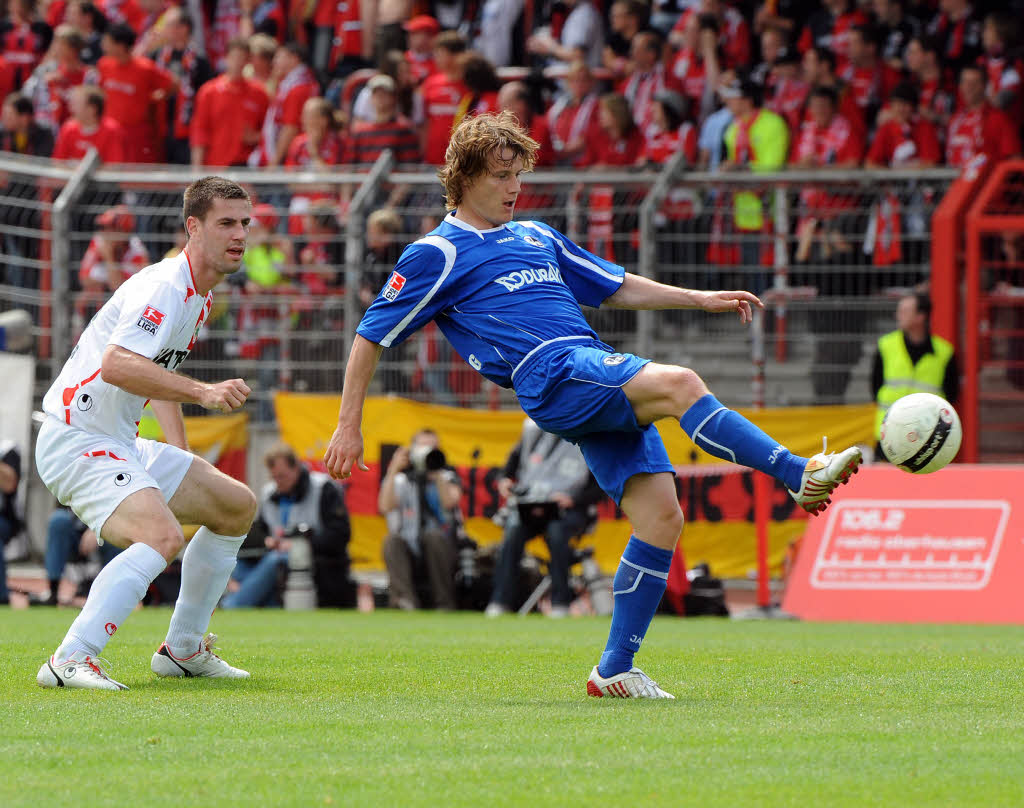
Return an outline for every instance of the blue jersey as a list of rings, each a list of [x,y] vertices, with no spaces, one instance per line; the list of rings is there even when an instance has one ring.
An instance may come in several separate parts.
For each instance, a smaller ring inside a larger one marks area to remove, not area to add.
[[[596,307],[621,287],[625,269],[585,251],[556,230],[537,222],[515,222],[481,231],[449,214],[438,228],[406,248],[381,292],[365,313],[356,333],[387,348],[399,343],[433,319],[458,353],[481,374],[502,387],[512,387],[514,372],[527,357],[564,342],[598,340],[582,313],[581,304]]]

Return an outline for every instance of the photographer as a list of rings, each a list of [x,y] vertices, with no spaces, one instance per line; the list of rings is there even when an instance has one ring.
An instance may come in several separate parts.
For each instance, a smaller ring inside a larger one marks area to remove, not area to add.
[[[236,608],[280,605],[279,584],[287,569],[293,541],[299,538],[310,541],[313,560],[313,577],[319,607],[345,607],[354,605],[354,590],[349,578],[348,544],[350,537],[350,520],[341,490],[326,474],[308,471],[290,447],[282,443],[272,447],[263,458],[272,480],[262,490],[258,515],[242,547],[229,590],[222,603],[223,608]]]
[[[454,610],[456,606],[455,578],[457,534],[462,519],[458,509],[462,491],[456,474],[446,467],[446,460],[439,448],[438,435],[432,430],[424,429],[414,435],[409,448],[400,447],[392,457],[381,485],[378,503],[379,511],[386,516],[389,534],[383,545],[383,555],[390,579],[389,600],[391,606],[408,610],[420,608],[419,592],[427,586],[435,609]]]
[[[572,555],[571,540],[587,531],[596,518],[596,504],[603,494],[577,446],[554,435],[544,432],[531,420],[527,418],[519,443],[513,448],[498,486],[499,493],[506,498],[506,505],[499,513],[504,519],[504,535],[495,573],[495,587],[486,611],[487,616],[498,616],[515,607],[519,578],[519,570],[525,543],[535,535],[543,534],[549,549],[552,604],[549,617],[566,617],[573,597],[569,584],[569,571]]]

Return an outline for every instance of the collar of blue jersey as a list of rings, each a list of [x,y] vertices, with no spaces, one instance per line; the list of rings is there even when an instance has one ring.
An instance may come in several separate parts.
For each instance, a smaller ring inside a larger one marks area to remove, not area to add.
[[[452,211],[446,216],[445,221],[461,229],[478,234],[482,240],[484,238],[483,234],[497,232],[506,229],[507,225],[503,224],[496,227],[484,230],[480,230],[456,217],[455,215],[456,211]]]

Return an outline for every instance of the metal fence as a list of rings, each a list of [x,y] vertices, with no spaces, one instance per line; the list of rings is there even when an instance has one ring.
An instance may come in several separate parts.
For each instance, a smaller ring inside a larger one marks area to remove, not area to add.
[[[732,318],[692,312],[585,311],[602,338],[619,349],[694,367],[717,393],[733,404],[781,405],[868,401],[867,369],[870,344],[893,325],[894,299],[903,290],[928,279],[931,213],[955,175],[953,171],[795,171],[766,175],[688,173],[679,157],[660,171],[541,171],[529,177],[517,209],[517,219],[539,218],[594,252],[659,281],[701,288],[747,288],[762,294],[769,306],[752,328],[743,328]],[[233,170],[219,172],[246,185],[258,204],[244,271],[218,290],[214,310],[185,371],[207,382],[242,374],[253,386],[253,418],[270,421],[272,390],[339,391],[348,349],[361,313],[383,284],[402,247],[434,226],[444,214],[441,190],[433,169],[393,166],[387,153],[371,168],[327,173]],[[26,307],[34,320],[40,369],[36,396],[42,394],[92,313],[134,267],[156,260],[182,246],[181,192],[199,174],[190,168],[102,169],[87,158],[78,167],[0,156],[0,236],[0,309]],[[385,351],[373,390],[467,406],[507,406],[514,398],[477,375],[456,357],[436,329],[429,327],[403,345]]]

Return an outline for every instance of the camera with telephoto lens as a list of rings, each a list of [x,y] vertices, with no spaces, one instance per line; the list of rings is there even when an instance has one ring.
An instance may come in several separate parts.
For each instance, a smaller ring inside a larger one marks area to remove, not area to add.
[[[419,445],[411,448],[409,454],[410,464],[414,471],[421,474],[437,471],[444,469],[447,465],[446,457],[440,449],[427,446]]]

